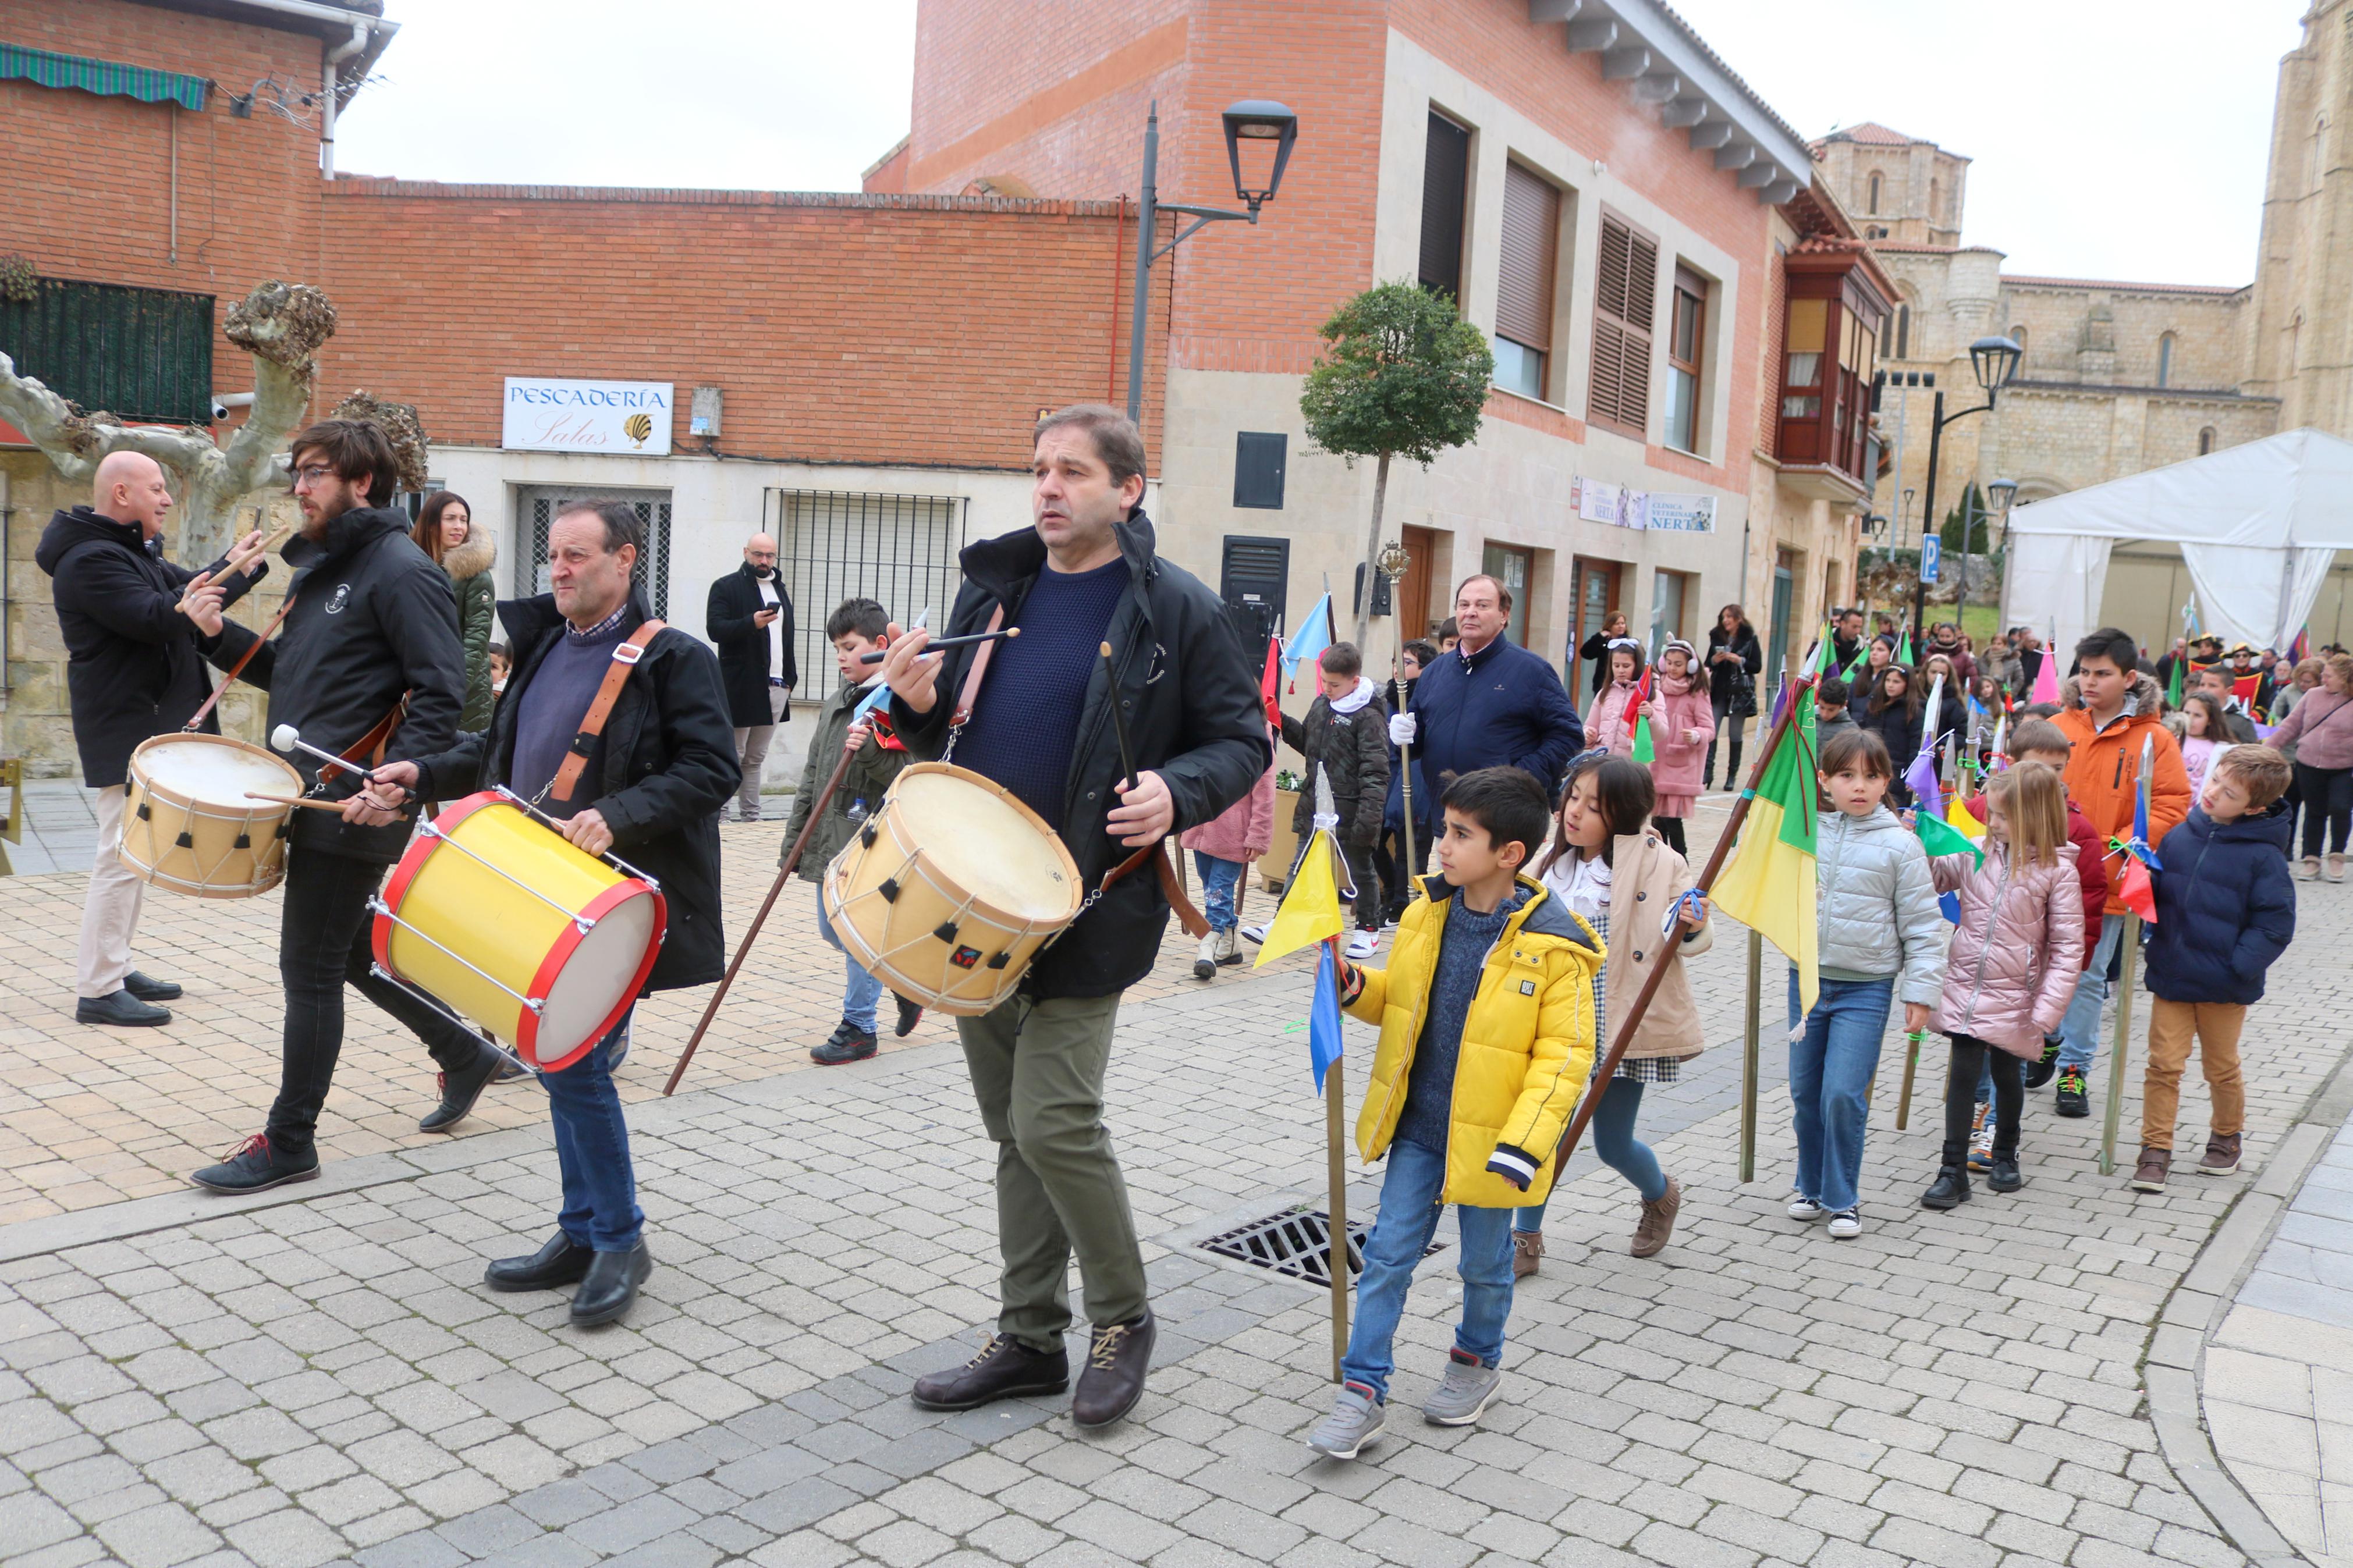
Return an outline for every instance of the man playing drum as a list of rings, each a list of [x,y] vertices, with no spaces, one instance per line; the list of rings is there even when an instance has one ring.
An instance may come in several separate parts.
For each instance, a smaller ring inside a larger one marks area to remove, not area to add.
[[[1258,679],[1215,593],[1158,555],[1143,501],[1145,451],[1137,426],[1106,405],[1076,405],[1040,420],[1034,439],[1033,528],[967,546],[949,635],[978,634],[999,611],[1020,637],[926,656],[927,633],[894,634],[885,666],[897,734],[916,755],[948,759],[1005,785],[1060,834],[1090,890],[1137,848],[1213,818],[1250,790],[1271,760]],[[1102,1117],[1102,1094],[1121,992],[1150,972],[1170,910],[1151,863],[1102,892],[1034,963],[1016,996],[986,1015],[956,1020],[985,1129],[997,1145],[1002,1312],[989,1345],[966,1365],[918,1379],[913,1396],[927,1409],[966,1409],[1011,1395],[1059,1392],[1068,1385],[1066,1268],[1075,1249],[1093,1340],[1072,1401],[1077,1423],[1096,1427],[1124,1416],[1141,1394],[1155,1337],[1144,1269],[1124,1182]],[[965,724],[951,721],[978,649],[992,649]],[[1113,703],[1118,704],[1138,773],[1124,780]]]
[[[173,501],[162,467],[142,452],[117,451],[100,460],[93,477],[93,504],[55,512],[36,550],[36,563],[51,576],[60,633],[70,655],[67,679],[73,729],[87,785],[97,790],[98,853],[87,892],[77,956],[78,1022],[120,1026],[157,1026],[170,1021],[170,1011],[152,1004],[180,995],[178,984],[151,979],[132,969],[131,950],[144,885],[120,859],[129,757],[141,742],[184,727],[205,702],[209,689],[196,649],[199,629],[180,605],[195,574],[162,558],[155,549]],[[214,563],[204,578],[223,580],[222,604],[235,602],[267,568],[258,531],[239,542],[237,553],[249,558],[235,572],[227,559]],[[207,713],[202,729],[217,734],[218,719]]]
[[[501,784],[560,821],[565,837],[592,856],[611,850],[659,884],[668,906],[668,933],[648,981],[649,991],[714,982],[723,973],[718,815],[740,780],[719,666],[713,654],[691,635],[656,624],[631,586],[631,570],[642,552],[642,528],[632,508],[618,502],[569,501],[549,530],[551,594],[499,605],[510,638],[513,672],[487,732],[461,736],[449,752],[383,767],[370,795],[394,795],[393,784],[444,801]],[[535,1255],[491,1262],[485,1279],[491,1290],[541,1290],[577,1282],[569,1314],[575,1326],[608,1322],[627,1313],[651,1266],[635,1190],[625,1118],[610,1073],[629,1024],[626,1014],[596,1047],[565,1068],[540,1075],[550,1099],[564,1201],[556,1232]],[[609,671],[626,672],[608,710],[596,714]],[[567,758],[581,759],[565,780]]]
[[[217,583],[190,595],[189,614],[208,635],[200,646],[207,659],[227,669],[252,649],[241,677],[269,692],[269,724],[296,726],[308,742],[340,755],[398,757],[442,752],[455,742],[465,688],[465,661],[448,579],[409,538],[410,519],[386,503],[398,488],[398,461],[384,431],[364,421],[328,419],[301,431],[291,441],[294,492],[304,517],[302,531],[281,553],[295,569],[282,635],[270,642],[221,619]],[[321,763],[306,754],[289,758],[319,796],[342,800],[342,812],[295,811],[288,849],[279,963],[286,996],[281,1085],[265,1128],[220,1163],[193,1173],[195,1184],[227,1194],[255,1192],[317,1175],[314,1131],[341,1050],[346,982],[420,1036],[441,1070],[442,1104],[419,1122],[425,1131],[447,1131],[467,1113],[502,1060],[481,1038],[373,972],[368,904],[409,839],[413,802],[389,811],[358,791],[362,781],[347,770],[318,787]]]

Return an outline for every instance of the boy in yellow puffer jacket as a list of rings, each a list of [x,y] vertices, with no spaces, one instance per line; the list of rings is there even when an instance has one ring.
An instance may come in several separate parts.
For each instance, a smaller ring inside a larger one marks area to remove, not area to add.
[[[1432,1425],[1473,1424],[1498,1390],[1504,1332],[1513,1296],[1513,1210],[1547,1194],[1554,1173],[1551,1155],[1592,1068],[1595,1052],[1594,979],[1605,954],[1592,929],[1520,868],[1533,858],[1549,828],[1548,799],[1535,778],[1515,767],[1493,767],[1462,774],[1446,789],[1438,852],[1444,876],[1406,910],[1386,969],[1342,965],[1342,999],[1350,1013],[1382,1028],[1356,1134],[1366,1162],[1388,1155],[1377,1220],[1366,1244],[1354,1325],[1334,1410],[1309,1435],[1310,1447],[1333,1458],[1352,1458],[1382,1431],[1394,1337],[1409,1285],[1446,1204],[1457,1205],[1464,1310],[1442,1382],[1423,1408]]]

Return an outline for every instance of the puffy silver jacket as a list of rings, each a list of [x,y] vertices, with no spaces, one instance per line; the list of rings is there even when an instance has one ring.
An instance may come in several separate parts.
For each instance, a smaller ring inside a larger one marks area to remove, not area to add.
[[[1959,893],[1960,921],[1952,941],[1945,986],[1934,1020],[1939,1032],[1971,1035],[2023,1058],[2039,1057],[2044,1037],[2058,1031],[2077,986],[2085,936],[2081,886],[2073,843],[2060,846],[2054,864],[2012,863],[2005,846],[1989,840],[1981,867],[1967,853],[1938,857],[1929,863],[1939,889]]]
[[[1856,818],[1836,809],[1820,812],[1818,839],[1818,945],[1820,972],[1832,978],[1852,980],[1900,976],[1895,1000],[1933,1006],[1941,993],[1951,929],[1943,918],[1928,859],[1917,837],[1883,805],[1867,817]]]

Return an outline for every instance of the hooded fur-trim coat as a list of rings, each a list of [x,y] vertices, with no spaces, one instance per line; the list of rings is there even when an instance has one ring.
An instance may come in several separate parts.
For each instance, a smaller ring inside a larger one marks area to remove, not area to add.
[[[470,530],[466,542],[446,552],[439,564],[451,582],[458,606],[466,668],[466,696],[459,724],[461,733],[487,730],[492,708],[491,677],[488,653],[495,616],[495,586],[492,576],[496,555],[496,539],[486,528]]]

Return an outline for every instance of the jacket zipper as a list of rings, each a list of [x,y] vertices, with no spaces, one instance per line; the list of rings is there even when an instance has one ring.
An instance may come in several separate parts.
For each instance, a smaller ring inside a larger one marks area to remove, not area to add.
[[[1427,988],[1413,1016],[1403,1064],[1384,1098],[1379,1119],[1386,1121],[1399,1085],[1409,1080],[1426,1015],[1430,994]],[[1438,1206],[1444,1206],[1445,1171],[1450,1170],[1451,1132],[1455,1121],[1456,1098],[1459,1089],[1460,1045],[1458,1041],[1458,1084],[1451,1085],[1446,1133],[1441,1154],[1441,1182]],[[1483,989],[1486,965],[1505,938],[1514,934],[1513,920],[1507,920],[1505,926],[1482,954],[1480,966],[1481,984],[1475,988],[1471,1006],[1475,1007],[1480,989]],[[1395,1125],[1391,1124],[1389,1135],[1392,1144],[1395,1138]],[[1515,912],[1514,919],[1525,918],[1525,909]],[[1435,974],[1435,957],[1433,953],[1431,974]]]
[[[2005,849],[2003,857],[2003,871],[1992,903],[1992,913],[1977,964],[1969,1000],[1961,1022],[1966,1026],[1974,1025],[1974,1011],[1981,994],[1986,964],[1999,930],[2007,889],[2011,879],[2013,868]]]

